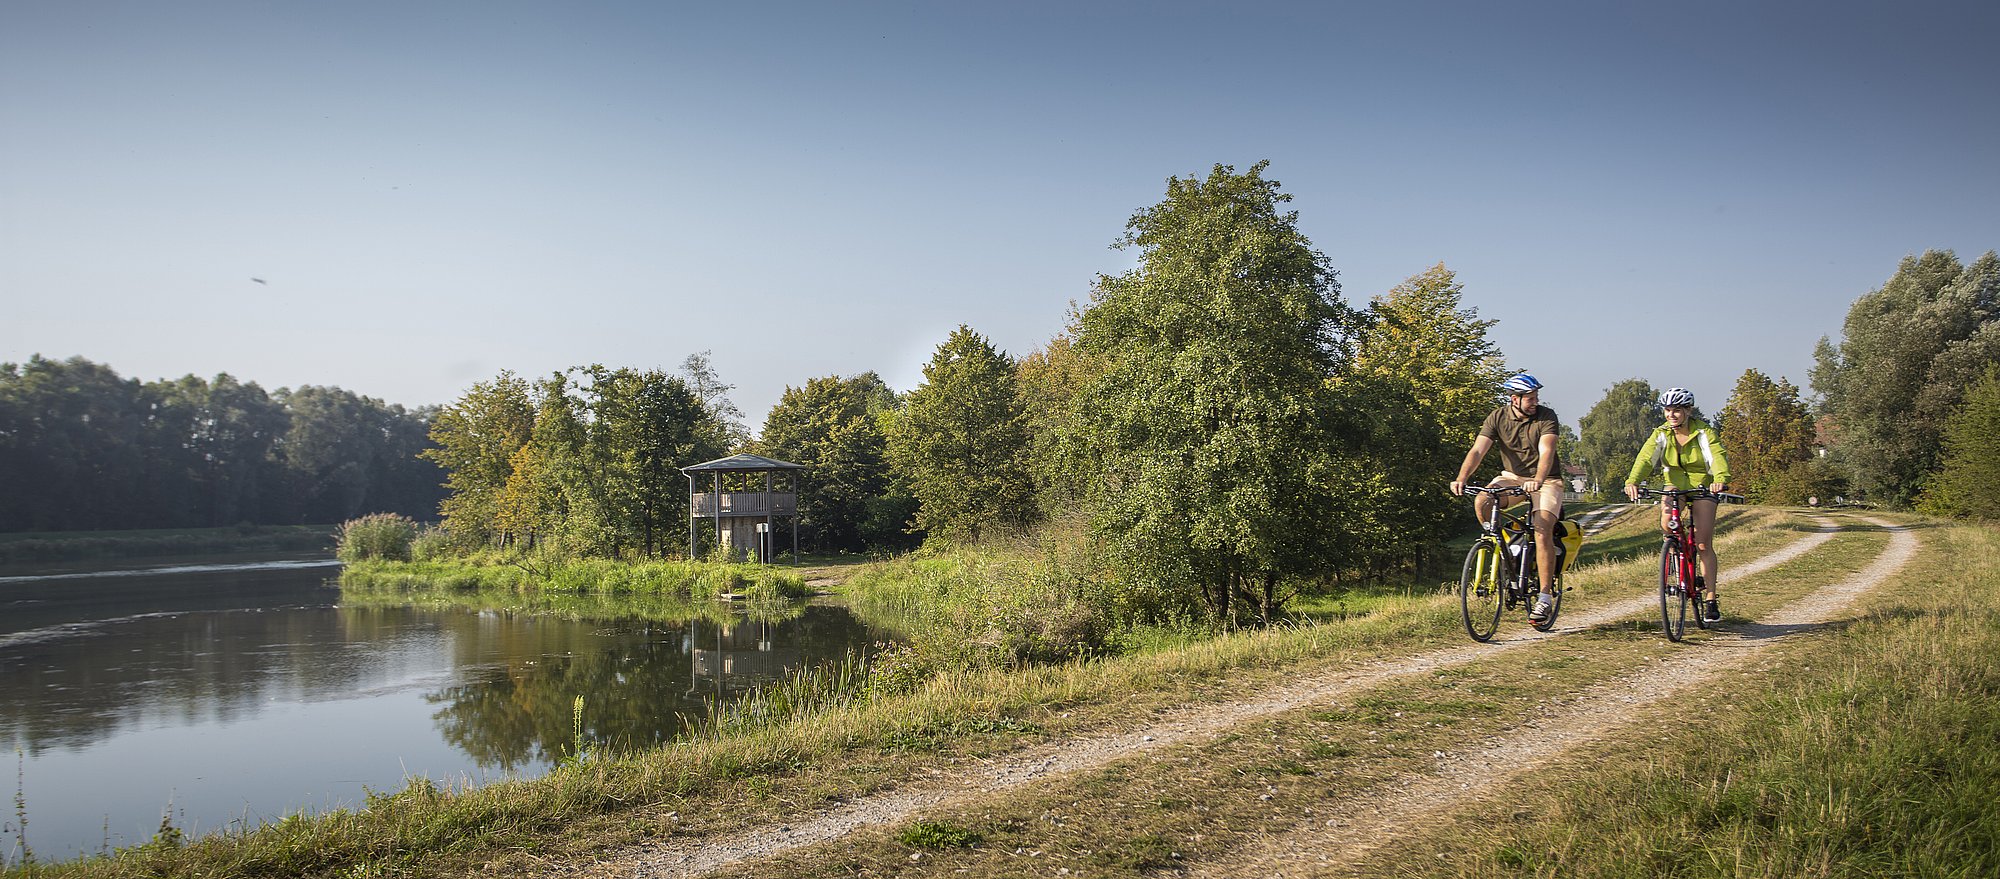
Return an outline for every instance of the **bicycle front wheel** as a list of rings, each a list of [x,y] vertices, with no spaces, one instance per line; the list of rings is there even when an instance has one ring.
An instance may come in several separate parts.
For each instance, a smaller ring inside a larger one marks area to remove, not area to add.
[[[1469,635],[1474,641],[1485,642],[1491,639],[1496,632],[1502,606],[1501,583],[1505,572],[1501,570],[1503,557],[1494,541],[1482,538],[1469,550],[1464,565],[1459,586],[1464,622]]]
[[[1686,585],[1682,583],[1683,563],[1681,548],[1670,540],[1663,543],[1661,554],[1660,596],[1663,630],[1671,641],[1680,642],[1684,636],[1689,600]]]

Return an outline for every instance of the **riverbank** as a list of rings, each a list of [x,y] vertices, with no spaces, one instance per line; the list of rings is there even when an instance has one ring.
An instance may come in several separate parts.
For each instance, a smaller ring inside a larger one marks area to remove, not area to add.
[[[1536,779],[1524,819],[1514,796],[1454,795],[1434,804],[1439,814],[1498,835],[1448,834],[1431,818],[1386,828],[1382,859],[1357,865],[1358,872],[1506,874],[1517,871],[1616,876],[1649,856],[1652,830],[1683,841],[1668,863],[1680,875],[1729,875],[1731,865],[1847,864],[1853,876],[1873,865],[1995,867],[1998,846],[1987,808],[1951,793],[1996,783],[1994,651],[2000,631],[2000,538],[1987,529],[1914,520],[1903,534],[1858,519],[1746,509],[1720,548],[1743,577],[1730,580],[1725,626],[1674,646],[1659,635],[1650,558],[1600,565],[1587,552],[1556,634],[1540,637],[1510,617],[1502,644],[1468,645],[1451,594],[1422,592],[1343,620],[1238,634],[1133,655],[1004,671],[943,675],[908,693],[844,703],[627,758],[575,761],[540,781],[453,792],[421,779],[354,812],[286,819],[254,831],[186,843],[170,837],[110,858],[9,873],[42,876],[417,876],[677,873],[678,864],[729,866],[733,875],[1019,875],[1024,872],[1125,876],[1198,872],[1257,856],[1259,841],[1327,822],[1412,784],[1427,784],[1495,742],[1504,745],[1653,673],[1690,659],[1762,648],[1766,659],[1729,668],[1728,687],[1706,687],[1702,717],[1731,735],[1676,742],[1671,751],[1700,759],[1667,759],[1657,745],[1676,702],[1662,702],[1649,725],[1587,724],[1577,744],[1520,743],[1506,754],[1590,753]],[[1783,616],[1798,600],[1867,575],[1856,609],[1831,624]],[[1919,753],[1942,795],[1914,799],[1856,781],[1899,776]],[[1643,785],[1658,807],[1606,810],[1591,784]],[[1915,534],[1924,550],[1892,571],[1879,561]],[[1633,518],[1604,542],[1647,540],[1653,526]],[[1756,786],[1727,775],[1745,762],[1760,768]],[[1813,803],[1839,805],[1831,834]]]
[[[65,532],[22,532],[0,533],[0,568],[14,568],[111,559],[169,559],[185,556],[247,553],[332,552],[334,525],[244,526],[216,528]]]

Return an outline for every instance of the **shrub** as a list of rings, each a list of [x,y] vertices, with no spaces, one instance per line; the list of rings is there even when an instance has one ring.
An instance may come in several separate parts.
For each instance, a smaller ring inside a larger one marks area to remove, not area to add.
[[[344,522],[336,530],[336,555],[343,561],[352,563],[367,560],[409,561],[412,556],[412,545],[417,535],[418,524],[405,516],[389,513],[377,513]]]

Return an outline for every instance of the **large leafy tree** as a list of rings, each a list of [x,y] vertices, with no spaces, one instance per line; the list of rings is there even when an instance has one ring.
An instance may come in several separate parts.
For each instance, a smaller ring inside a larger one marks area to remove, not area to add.
[[[890,462],[919,503],[916,523],[931,539],[973,543],[994,532],[1019,532],[1033,517],[1033,486],[1027,465],[1028,439],[1026,415],[1017,391],[1016,363],[982,336],[962,324],[941,344],[923,370],[924,381],[908,395],[886,438]]]
[[[598,498],[608,518],[603,532],[609,544],[598,550],[614,557],[632,551],[651,557],[685,542],[686,486],[678,468],[723,456],[729,432],[716,413],[682,378],[655,370],[609,369],[594,365],[582,371],[589,380],[584,392],[589,414],[587,459],[597,467]]]
[[[1800,398],[1800,389],[1781,377],[1776,383],[1759,371],[1750,368],[1739,379],[1721,412],[1719,432],[1728,456],[1732,479],[1749,500],[1789,502],[1789,498],[1772,497],[1772,491],[1786,471],[1812,458],[1814,426],[1811,413]]]
[[[1479,319],[1475,310],[1462,307],[1463,287],[1451,271],[1441,264],[1406,280],[1372,302],[1351,372],[1357,386],[1370,386],[1369,421],[1380,435],[1370,444],[1381,451],[1378,467],[1385,475],[1383,503],[1389,532],[1400,537],[1382,544],[1414,550],[1446,536],[1456,523],[1464,521],[1463,501],[1441,491],[1485,417],[1496,404],[1498,386],[1507,372],[1502,356],[1486,334],[1495,321]]]
[[[810,379],[802,388],[787,387],[778,404],[771,410],[753,450],[767,456],[807,466],[798,473],[800,533],[803,545],[813,550],[858,551],[872,545],[897,542],[906,518],[895,514],[913,512],[910,504],[899,503],[886,459],[883,416],[897,407],[897,397],[873,371],[846,378],[831,376]]]
[[[1642,443],[1662,419],[1655,389],[1643,379],[1633,378],[1617,382],[1580,420],[1576,448],[1590,479],[1600,492],[1610,495],[1621,489]]]
[[[529,441],[535,425],[536,409],[530,398],[528,382],[506,371],[493,381],[475,384],[459,400],[440,411],[429,432],[435,446],[424,451],[423,456],[445,470],[448,495],[440,505],[444,526],[466,544],[480,544],[499,535],[497,528],[500,501],[513,470],[514,455]]]
[[[1102,367],[1077,397],[1075,431],[1093,463],[1091,489],[1099,531],[1117,544],[1134,577],[1164,594],[1178,593],[1231,624],[1252,607],[1269,611],[1275,587],[1285,578],[1316,575],[1330,562],[1340,537],[1331,484],[1338,476],[1327,414],[1337,410],[1328,382],[1343,361],[1343,334],[1353,315],[1339,300],[1335,272],[1297,227],[1297,214],[1280,209],[1291,198],[1263,176],[1262,161],[1243,174],[1219,164],[1206,177],[1170,178],[1164,201],[1134,213],[1120,246],[1139,250],[1139,266],[1118,276],[1101,276],[1078,322],[1077,347]]]
[[[2000,366],[1990,366],[1982,378],[1966,391],[1963,403],[1945,425],[1943,433],[1944,454],[1940,470],[1929,479],[1920,498],[1919,508],[1934,514],[1995,520],[2000,518]]]
[[[1849,309],[1839,345],[1822,339],[1810,383],[1821,398],[1834,454],[1849,472],[1855,489],[1877,501],[1903,506],[1913,499],[1925,479],[1941,465],[1943,425],[1959,407],[1965,389],[1992,363],[2000,359],[2000,258],[1990,251],[1967,266],[1948,249],[1905,258],[1886,285],[1857,299]]]

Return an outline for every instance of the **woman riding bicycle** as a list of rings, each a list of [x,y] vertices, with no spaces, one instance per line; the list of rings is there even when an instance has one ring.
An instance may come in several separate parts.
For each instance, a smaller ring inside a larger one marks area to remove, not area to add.
[[[1659,397],[1666,421],[1652,432],[1635,458],[1624,491],[1628,498],[1637,501],[1640,493],[1638,483],[1658,472],[1671,488],[1685,490],[1704,488],[1714,492],[1728,491],[1729,471],[1719,435],[1708,423],[1693,417],[1694,395],[1684,388],[1670,388]],[[1689,537],[1698,554],[1703,575],[1695,580],[1702,590],[1704,618],[1709,621],[1719,621],[1717,557],[1711,544],[1717,504],[1712,498],[1692,499],[1686,505],[1691,521]],[[1662,510],[1662,529],[1668,528],[1667,514]]]

